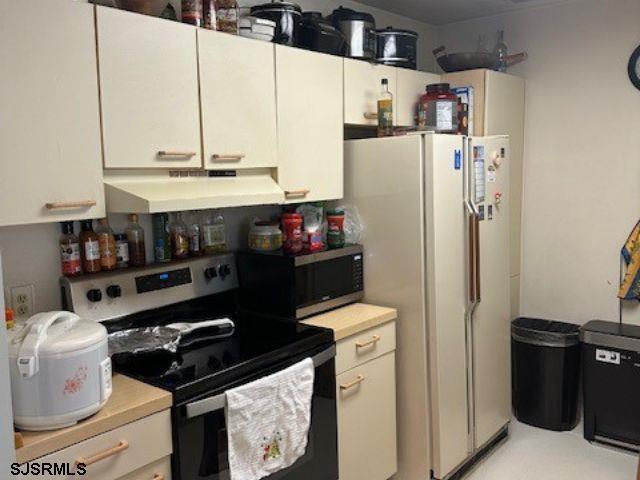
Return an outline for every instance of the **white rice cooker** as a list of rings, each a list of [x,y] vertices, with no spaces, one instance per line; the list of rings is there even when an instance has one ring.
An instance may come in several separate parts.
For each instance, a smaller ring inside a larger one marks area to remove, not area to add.
[[[111,362],[108,354],[107,331],[101,323],[81,319],[78,315],[65,311],[37,313],[27,321],[22,328],[17,327],[9,331],[9,351],[14,423],[18,428],[26,430],[48,430],[70,426],[100,410],[112,393]]]

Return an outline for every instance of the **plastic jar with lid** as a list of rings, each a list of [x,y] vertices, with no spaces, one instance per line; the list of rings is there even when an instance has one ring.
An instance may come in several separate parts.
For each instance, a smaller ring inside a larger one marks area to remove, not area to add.
[[[458,98],[456,94],[451,91],[450,84],[445,83],[427,85],[426,92],[421,98],[419,103],[418,124],[421,129],[433,130],[438,133],[456,133],[458,128],[458,123],[457,108]]]
[[[279,226],[278,222],[262,221],[257,221],[251,224],[248,240],[250,250],[259,251],[274,251],[279,250],[282,246],[282,232]]]

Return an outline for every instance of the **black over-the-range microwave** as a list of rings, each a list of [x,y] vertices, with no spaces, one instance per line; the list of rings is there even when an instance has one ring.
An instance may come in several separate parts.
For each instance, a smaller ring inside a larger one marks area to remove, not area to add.
[[[237,254],[238,271],[240,284],[239,302],[241,311],[288,319],[299,319],[326,311],[362,299],[364,295],[363,268],[363,250],[361,245],[349,245],[344,248],[297,256],[286,255],[281,252],[268,253],[242,252]]]

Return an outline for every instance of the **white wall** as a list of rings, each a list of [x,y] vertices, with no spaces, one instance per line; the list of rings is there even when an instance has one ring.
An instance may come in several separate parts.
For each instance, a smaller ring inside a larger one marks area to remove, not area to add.
[[[418,51],[419,55],[418,68],[424,71],[435,71],[435,62],[431,53],[436,46],[436,28],[425,23],[352,1],[348,0],[293,0],[305,11],[320,11],[325,15],[330,14],[335,8],[342,6],[365,12],[371,13],[376,19],[377,28],[384,28],[388,26],[413,30],[419,34]],[[155,5],[155,10],[159,13],[170,1],[179,15],[181,0],[152,0]],[[239,0],[239,6],[246,7],[259,4],[268,3],[268,0]]]
[[[61,309],[61,299],[59,286],[60,264],[58,241],[60,234],[60,225],[56,223],[13,227],[0,227],[0,248],[2,252],[5,294],[9,308],[11,299],[10,287],[34,284],[34,312]],[[231,251],[246,247],[249,224],[255,218],[269,219],[280,211],[280,207],[272,206],[220,209],[224,216],[227,232],[228,247]],[[143,214],[139,220],[145,231],[145,240],[148,260],[153,258],[152,247],[151,217]],[[111,215],[109,218],[112,229],[117,233],[123,232],[127,220],[126,215]],[[76,221],[75,227],[76,235],[79,231],[79,225]]]
[[[640,43],[640,0],[579,0],[556,6],[538,8],[445,26],[438,30],[439,40],[451,51],[475,50],[479,34],[491,34],[491,44],[497,29],[504,28],[507,44],[512,52],[528,50],[530,60],[512,70],[527,79],[523,229],[522,314],[562,319],[583,323],[594,318],[618,320],[617,290],[619,271],[619,250],[640,213],[640,93],[629,82],[626,69],[630,54]],[[633,304],[624,318],[628,321],[640,322],[637,304]]]

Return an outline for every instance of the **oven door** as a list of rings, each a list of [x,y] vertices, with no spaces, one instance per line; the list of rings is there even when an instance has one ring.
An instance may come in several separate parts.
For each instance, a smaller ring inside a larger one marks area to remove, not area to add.
[[[173,420],[174,452],[172,458],[172,480],[228,480],[230,476],[228,460],[227,435],[225,420],[225,392],[212,392],[212,395],[175,407],[172,412]],[[314,360],[315,374],[311,421],[306,453],[291,466],[266,478],[273,480],[281,479],[292,480],[338,480],[336,399],[335,386],[335,345],[328,348],[297,357],[288,362],[227,387],[234,387],[283,369],[309,356]]]

